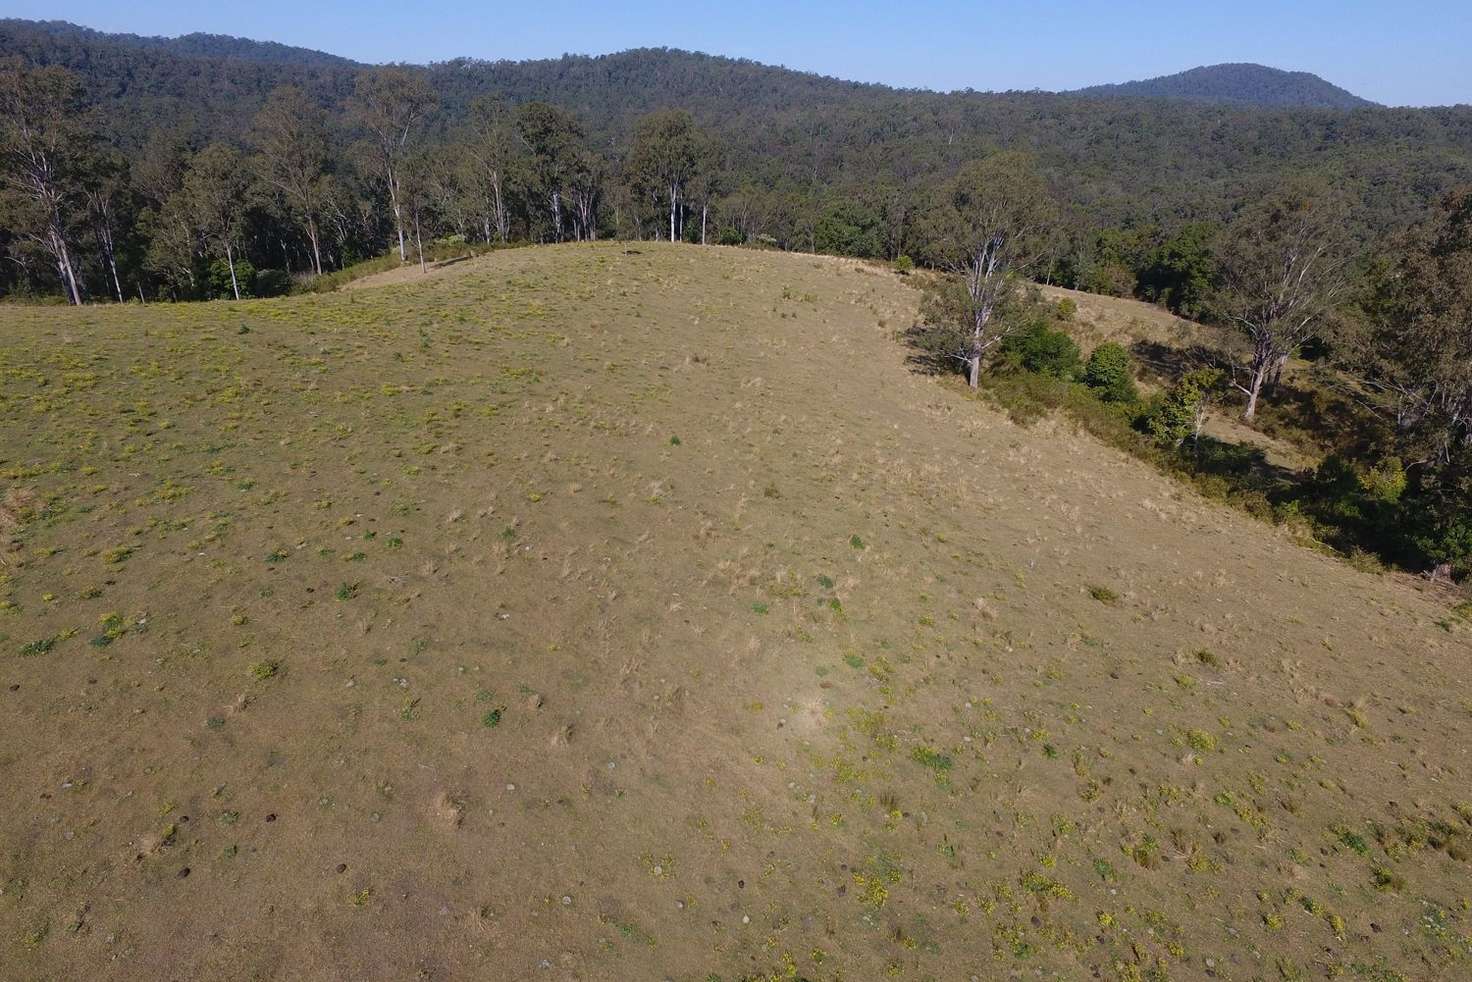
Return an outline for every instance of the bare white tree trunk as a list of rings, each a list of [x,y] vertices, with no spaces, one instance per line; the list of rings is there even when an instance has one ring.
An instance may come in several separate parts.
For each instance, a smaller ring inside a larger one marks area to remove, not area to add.
[[[322,273],[322,266],[319,241],[319,234],[315,217],[308,217],[307,228],[313,255],[314,271],[319,277]]]
[[[494,213],[496,229],[502,244],[506,243],[509,237],[509,215],[505,204],[501,180],[498,173],[493,179],[492,184],[494,203]]]
[[[421,274],[427,272],[427,267],[422,242],[419,207],[416,204],[413,215],[415,240],[421,269]]]
[[[76,277],[64,236],[58,228],[52,228],[51,235],[59,269],[64,285],[68,290],[71,302],[79,307],[82,303]]]
[[[390,194],[392,210],[395,218],[400,258],[401,262],[406,261],[407,255],[406,251],[404,226],[399,198],[399,190],[394,171],[391,166],[388,170],[388,187]]]
[[[233,258],[233,250],[228,241],[225,246],[227,255],[227,263],[230,272],[232,289],[234,295],[234,299],[239,300],[240,294]]]

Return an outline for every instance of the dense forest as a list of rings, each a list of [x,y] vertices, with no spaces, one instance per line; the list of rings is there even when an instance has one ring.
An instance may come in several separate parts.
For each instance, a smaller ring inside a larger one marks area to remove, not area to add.
[[[909,91],[852,83],[742,61],[664,49],[528,62],[458,60],[427,66],[366,67],[329,54],[202,34],[170,40],[100,34],[67,24],[0,21],[1,295],[86,303],[266,296],[310,288],[326,274],[380,254],[420,262],[446,248],[605,238],[663,239],[832,253],[950,272],[927,303],[928,347],[978,385],[983,367],[1021,344],[1060,345],[1019,311],[1016,286],[1029,279],[1152,302],[1232,330],[1243,344],[1229,363],[1191,372],[1137,424],[1171,448],[1197,447],[1208,390],[1240,396],[1247,419],[1275,392],[1288,359],[1307,353],[1346,372],[1385,434],[1360,440],[1344,467],[1337,524],[1400,563],[1463,571],[1472,560],[1472,326],[1472,198],[1456,189],[1472,186],[1472,107],[1411,110],[1361,105],[1346,93],[1343,108],[1263,108],[1310,83],[1289,73],[1217,72],[1218,99],[1161,98],[1160,86],[1067,94]],[[1104,391],[1123,391],[1117,353],[1096,367]]]
[[[1076,90],[1077,94],[1104,98],[1139,97],[1264,107],[1306,107],[1330,109],[1352,109],[1375,105],[1310,73],[1285,71],[1254,64],[1223,64],[1197,68],[1172,75],[1117,84],[1098,85]]]
[[[932,93],[850,83],[741,61],[670,50],[637,50],[614,55],[513,63],[462,60],[402,70],[428,93],[398,149],[426,172],[416,202],[422,235],[499,238],[493,208],[465,176],[467,146],[491,98],[506,115],[534,101],[563,110],[598,191],[585,234],[640,236],[669,232],[653,222],[655,203],[627,170],[641,119],[658,110],[685,110],[706,143],[697,183],[679,210],[699,207],[703,221],[684,225],[690,237],[887,258],[916,252],[914,220],[931,192],[968,162],[999,149],[1027,151],[1067,212],[1051,278],[1090,289],[1155,297],[1166,287],[1148,281],[1161,248],[1192,244],[1285,175],[1317,174],[1347,198],[1350,231],[1368,243],[1412,226],[1442,193],[1472,181],[1472,109],[1266,109],[1222,104],[1023,93]],[[100,297],[121,292],[149,298],[199,296],[211,289],[203,268],[221,252],[200,247],[188,275],[157,254],[157,220],[195,155],[213,143],[259,159],[263,109],[288,89],[320,149],[325,215],[316,251],[330,268],[381,252],[396,233],[387,173],[366,150],[375,138],[361,108],[361,66],[335,56],[272,44],[201,35],[168,40],[102,34],[66,24],[0,21],[0,55],[16,64],[63,67],[78,84],[69,109],[107,186],[123,189],[108,205],[118,241],[110,249],[81,247],[76,262],[80,293]],[[299,274],[317,263],[308,234],[267,180],[253,180],[239,232],[241,255],[255,268]],[[0,282],[4,293],[60,293],[62,276],[28,247],[19,221],[0,219],[10,251]],[[526,168],[514,161],[500,188],[512,238],[533,239],[569,233],[541,227]],[[73,205],[67,220],[84,241],[90,221]]]

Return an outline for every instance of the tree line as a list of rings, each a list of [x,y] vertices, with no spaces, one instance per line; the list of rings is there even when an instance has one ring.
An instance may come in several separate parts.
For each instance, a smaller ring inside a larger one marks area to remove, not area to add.
[[[541,101],[511,107],[494,96],[479,97],[455,126],[435,128],[438,99],[421,74],[390,67],[360,73],[341,128],[298,87],[272,89],[238,142],[217,140],[196,148],[174,130],[156,129],[136,157],[122,155],[103,142],[77,76],[58,66],[36,68],[14,61],[0,68],[0,147],[4,163],[0,218],[11,291],[60,293],[70,301],[192,299],[286,292],[290,283],[395,248],[401,260],[424,256],[426,239],[449,238],[493,244],[595,239],[604,236],[708,240],[718,164],[716,146],[684,110],[655,111],[640,121],[630,146],[621,154],[595,153],[578,118],[564,108]]]

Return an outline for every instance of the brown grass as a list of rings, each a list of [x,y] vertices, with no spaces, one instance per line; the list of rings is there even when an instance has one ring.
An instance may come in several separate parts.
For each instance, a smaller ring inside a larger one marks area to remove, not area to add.
[[[0,976],[19,978],[1010,978],[1295,977],[1297,973],[1456,978],[1468,958],[1467,624],[1404,581],[1359,573],[1192,493],[1054,420],[1023,430],[955,387],[909,373],[894,332],[912,322],[916,298],[902,277],[847,261],[713,248],[606,244],[499,252],[411,284],[280,301],[0,312],[0,478],[51,503],[0,584]]]

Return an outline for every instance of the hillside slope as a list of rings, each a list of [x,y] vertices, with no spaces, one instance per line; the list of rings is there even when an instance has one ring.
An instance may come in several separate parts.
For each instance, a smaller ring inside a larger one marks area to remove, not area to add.
[[[1355,109],[1376,105],[1309,72],[1289,71],[1251,63],[1233,63],[1198,67],[1175,74],[1124,83],[1100,85],[1077,90],[1077,94],[1097,98],[1153,98],[1217,104],[1280,108]]]
[[[910,373],[894,333],[915,315],[905,280],[857,263],[778,253],[611,243],[498,252],[415,283],[279,301],[4,311],[0,343],[0,473],[13,545],[0,560],[0,843],[0,944],[16,977],[704,979],[1048,976],[1251,978],[1338,969],[1381,978],[1452,978],[1468,958],[1467,631],[1433,595],[1329,561],[1055,423],[1021,430],[950,385]]]

